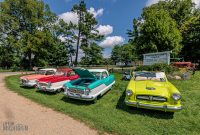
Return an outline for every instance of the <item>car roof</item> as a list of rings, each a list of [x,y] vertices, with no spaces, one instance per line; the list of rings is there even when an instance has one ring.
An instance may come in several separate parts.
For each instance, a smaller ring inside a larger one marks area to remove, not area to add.
[[[91,72],[107,72],[107,70],[105,69],[87,69]]]
[[[58,68],[57,71],[61,71],[66,72],[72,71],[72,69],[70,68]]]
[[[43,71],[52,70],[56,71],[56,69],[54,68],[47,68],[43,69],[38,69],[41,70],[45,70]]]

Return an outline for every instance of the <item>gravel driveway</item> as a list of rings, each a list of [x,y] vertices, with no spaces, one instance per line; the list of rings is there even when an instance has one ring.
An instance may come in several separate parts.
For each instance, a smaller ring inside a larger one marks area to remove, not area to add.
[[[0,73],[0,128],[0,135],[92,135],[99,134],[94,130],[89,128],[89,127],[82,123],[68,116],[55,111],[49,108],[44,107],[38,104],[31,101],[30,100],[18,95],[18,94],[8,90],[5,86],[4,80],[5,76],[13,75],[14,74],[19,74],[17,73]]]

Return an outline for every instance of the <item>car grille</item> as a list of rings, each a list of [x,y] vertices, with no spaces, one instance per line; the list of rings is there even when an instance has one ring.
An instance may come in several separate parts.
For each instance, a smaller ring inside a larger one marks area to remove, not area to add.
[[[84,91],[75,89],[68,89],[68,92],[78,94],[84,94]]]
[[[158,96],[144,95],[137,95],[137,97],[136,95],[137,99],[142,100],[154,101],[165,102],[167,101],[167,99],[163,97]]]
[[[39,86],[47,86],[48,84],[47,83],[39,82]]]

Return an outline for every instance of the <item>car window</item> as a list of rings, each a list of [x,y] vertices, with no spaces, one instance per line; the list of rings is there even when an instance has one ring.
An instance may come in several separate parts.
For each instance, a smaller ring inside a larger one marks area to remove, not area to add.
[[[101,73],[99,72],[90,72],[98,79],[100,79]]]
[[[46,71],[44,70],[39,70],[35,73],[38,74],[45,75]]]
[[[164,73],[160,72],[161,73],[157,72],[159,73],[151,72],[137,72],[135,75],[135,80],[138,81],[150,80],[154,81],[158,81],[162,82],[166,81],[165,78],[165,77]]]
[[[52,70],[48,70],[50,71],[46,71],[46,75],[53,75],[55,72]]]
[[[74,71],[70,71],[68,75],[71,76],[75,76],[75,72]]]
[[[102,77],[103,79],[108,77],[108,76],[107,72],[103,72],[102,75]]]
[[[57,75],[64,75],[66,74],[62,71],[58,71],[54,74]]]

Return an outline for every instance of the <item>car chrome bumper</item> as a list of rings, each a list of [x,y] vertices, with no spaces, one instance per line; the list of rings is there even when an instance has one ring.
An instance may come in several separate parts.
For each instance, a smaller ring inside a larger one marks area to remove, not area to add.
[[[36,86],[38,90],[40,90],[50,92],[54,92],[58,90],[59,89],[61,88],[51,88],[53,87],[48,88],[43,86]]]
[[[30,87],[35,87],[36,85],[36,83],[21,83],[21,86]]]
[[[91,101],[95,99],[96,97],[89,95],[78,95],[72,94],[74,95],[67,93],[69,92],[64,92],[64,95],[69,98],[82,100],[89,101]]]
[[[165,111],[165,112],[170,111],[175,112],[173,111],[178,111],[183,109],[182,106],[171,106],[165,105],[161,106],[148,104],[144,104],[139,102],[131,102],[127,100],[125,100],[125,104],[129,106],[133,106],[139,108],[153,109]]]

